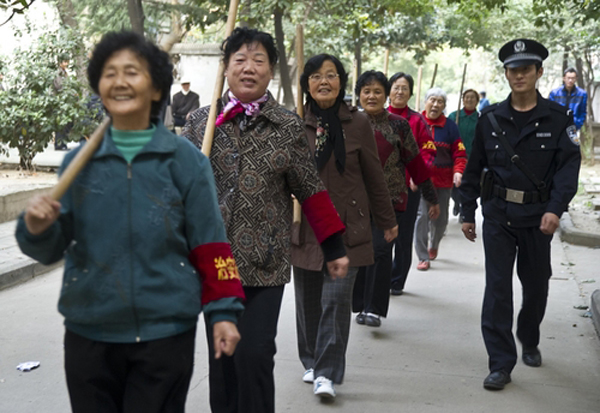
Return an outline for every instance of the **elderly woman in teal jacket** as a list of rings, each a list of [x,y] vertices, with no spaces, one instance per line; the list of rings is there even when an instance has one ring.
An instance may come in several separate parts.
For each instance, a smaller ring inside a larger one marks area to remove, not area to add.
[[[462,96],[463,107],[460,112],[456,111],[452,112],[448,117],[458,125],[461,138],[465,147],[466,153],[468,158],[470,154],[474,137],[479,114],[477,107],[480,100],[480,96],[478,92],[473,89],[467,89]],[[453,187],[451,195],[454,202],[453,215],[455,216],[460,214],[460,195],[457,187]],[[459,120],[457,120],[457,112]]]
[[[168,55],[132,31],[106,34],[95,48],[88,70],[91,88],[99,95],[113,121],[100,147],[59,203],[46,195],[33,198],[18,223],[17,240],[24,253],[45,264],[66,260],[58,311],[65,316],[65,370],[73,412],[183,412],[193,369],[196,326],[199,314],[203,309],[213,327],[217,356],[232,354],[240,337],[235,324],[242,309],[243,292],[218,205],[213,176],[208,159],[188,141],[169,132],[159,120],[150,118],[159,113],[172,84],[172,68]],[[59,173],[75,158],[76,150],[65,157]]]

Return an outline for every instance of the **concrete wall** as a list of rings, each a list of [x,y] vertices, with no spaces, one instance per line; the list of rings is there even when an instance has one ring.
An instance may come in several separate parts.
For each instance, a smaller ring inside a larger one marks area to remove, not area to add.
[[[0,197],[0,223],[11,221],[16,219],[26,206],[30,198],[38,194],[46,193],[50,190],[51,186],[47,188],[39,188],[21,192],[11,193]]]

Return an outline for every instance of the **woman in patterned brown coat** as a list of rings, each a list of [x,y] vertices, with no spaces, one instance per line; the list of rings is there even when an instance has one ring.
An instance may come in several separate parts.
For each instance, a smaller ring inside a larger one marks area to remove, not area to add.
[[[317,165],[317,169],[346,228],[344,241],[350,262],[350,268],[346,278],[339,280],[326,268],[316,234],[303,219],[300,231],[300,245],[293,245],[292,255],[296,301],[298,342],[300,358],[306,370],[303,378],[305,382],[314,382],[314,393],[322,397],[335,397],[334,384],[342,384],[345,368],[345,356],[348,340],[351,315],[352,287],[359,267],[373,264],[373,249],[371,237],[370,213],[379,227],[384,229],[386,239],[391,242],[397,235],[397,227],[394,213],[370,125],[366,116],[347,106],[343,99],[348,76],[339,60],[331,55],[321,54],[308,59],[301,80],[302,87],[308,98],[305,107],[305,120],[308,143]]]
[[[217,126],[210,158],[215,177],[218,199],[232,251],[237,263],[246,298],[245,311],[237,326],[242,337],[233,357],[226,357],[216,360],[210,355],[210,398],[212,412],[240,412],[269,413],[275,411],[273,370],[277,324],[284,287],[290,280],[290,236],[292,220],[292,194],[301,202],[306,221],[314,230],[333,277],[344,277],[349,266],[342,240],[344,228],[320,179],[309,151],[302,121],[297,115],[281,107],[267,90],[278,57],[272,35],[249,28],[237,28],[222,46],[229,90],[218,103]],[[203,107],[192,113],[182,134],[201,148],[210,107]]]
[[[368,117],[374,134],[380,160],[395,212],[398,226],[407,207],[408,189],[404,170],[408,170],[413,181],[421,190],[423,197],[429,205],[429,214],[432,219],[436,219],[440,211],[435,189],[430,178],[430,170],[425,163],[420,153],[419,147],[412,133],[409,122],[400,116],[386,111],[384,106],[391,87],[383,72],[367,71],[358,78],[355,89],[356,94],[360,97],[360,103]],[[354,286],[353,311],[359,313],[356,318],[357,323],[375,327],[379,327],[381,323],[380,317],[386,317],[389,305],[389,294],[392,271],[392,252],[393,244],[385,241],[383,231],[371,222],[375,259],[375,264],[360,269]],[[399,232],[404,229],[399,227]]]

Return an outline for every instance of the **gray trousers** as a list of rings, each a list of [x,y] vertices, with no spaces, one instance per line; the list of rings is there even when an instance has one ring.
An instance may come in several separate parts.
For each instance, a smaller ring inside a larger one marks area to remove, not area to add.
[[[346,362],[345,357],[349,336],[351,316],[352,294],[358,267],[349,268],[347,276],[343,279],[333,280],[326,271],[312,271],[293,267],[296,307],[296,317],[298,344],[300,360],[306,369],[314,368],[314,378],[323,376],[338,384],[343,382]]]
[[[415,248],[419,261],[429,261],[428,248],[433,249],[438,249],[440,242],[444,235],[448,222],[448,216],[449,202],[451,194],[451,188],[436,188],[436,191],[440,207],[440,214],[437,220],[430,220],[428,214],[428,205],[424,198],[421,198],[416,220],[414,238]]]

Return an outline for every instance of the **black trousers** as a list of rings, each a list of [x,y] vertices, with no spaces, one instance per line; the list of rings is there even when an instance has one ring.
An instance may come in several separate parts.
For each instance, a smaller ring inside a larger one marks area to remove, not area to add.
[[[384,231],[378,228],[371,219],[372,236],[374,253],[374,264],[366,267],[360,267],[355,282],[353,293],[353,301],[352,306],[353,312],[358,312],[373,313],[386,318],[389,306],[389,293],[392,274],[392,250],[394,246],[394,242],[387,243],[384,237]],[[397,223],[401,220],[401,216],[404,212],[395,211]]]
[[[90,340],[67,330],[64,337],[65,359],[65,369],[72,410],[75,413],[181,413],[185,411],[185,404],[193,369],[196,327],[189,331],[172,337],[139,343],[107,343]]]
[[[275,389],[273,373],[276,348],[275,340],[284,286],[276,287],[243,287],[246,297],[244,314],[239,321],[238,328],[241,335],[241,339],[236,348],[235,354],[230,357],[223,355],[218,361],[214,357],[214,347],[212,329],[207,321],[206,326],[209,349],[209,366],[210,404],[212,413],[275,413]]]
[[[398,227],[398,236],[394,242],[394,258],[392,268],[392,276],[391,280],[392,288],[399,289],[404,289],[406,281],[412,262],[412,256],[414,229],[421,195],[419,189],[416,193],[409,189],[408,192],[407,209],[397,218]]]
[[[525,347],[536,347],[540,340],[540,325],[545,314],[550,278],[552,274],[551,268],[550,245],[553,236],[543,234],[538,227],[520,228],[513,228],[486,218],[483,224],[483,237],[485,253],[486,285],[482,313],[482,332],[489,358],[489,371],[505,370],[510,373],[516,364],[517,354],[515,342],[512,331],[513,321],[513,300],[512,277],[515,258],[517,262],[517,273],[522,286],[522,306],[517,319],[517,337]]]

